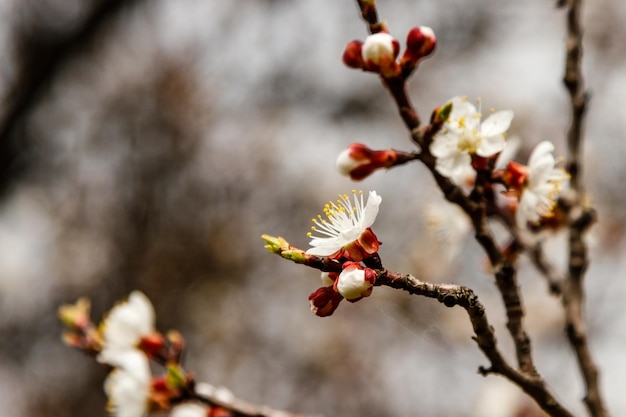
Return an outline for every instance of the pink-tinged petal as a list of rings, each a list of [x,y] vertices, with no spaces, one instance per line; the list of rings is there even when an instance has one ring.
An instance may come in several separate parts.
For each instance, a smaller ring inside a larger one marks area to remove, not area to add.
[[[504,133],[509,128],[514,115],[513,111],[498,111],[490,116],[482,122],[480,130],[482,136],[485,137],[500,135]]]

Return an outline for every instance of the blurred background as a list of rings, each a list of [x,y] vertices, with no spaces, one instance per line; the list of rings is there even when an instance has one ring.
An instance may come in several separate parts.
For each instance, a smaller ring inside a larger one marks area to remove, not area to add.
[[[374,147],[413,150],[405,128],[376,76],[343,67],[341,56],[346,42],[367,36],[354,1],[217,0],[0,0],[0,409],[10,417],[105,416],[104,369],[93,360],[62,345],[56,307],[86,294],[93,300],[95,320],[133,289],[144,291],[155,303],[159,330],[180,329],[189,343],[186,363],[200,381],[226,386],[241,398],[281,409],[332,416],[532,416],[525,399],[500,378],[478,376],[477,367],[488,364],[471,340],[471,328],[463,311],[381,287],[368,299],[355,304],[343,303],[331,318],[318,318],[309,311],[308,295],[320,286],[319,272],[285,262],[263,250],[262,233],[285,236],[292,244],[305,248],[310,221],[330,198],[355,188],[378,191],[384,199],[375,227],[385,267],[429,280],[469,285],[477,291],[497,329],[502,348],[512,357],[499,299],[481,252],[469,235],[429,231],[427,209],[446,210],[428,172],[416,164],[377,174],[356,185],[335,172],[335,156],[352,141]],[[511,134],[521,138],[520,161],[540,140],[552,140],[562,155],[569,118],[567,94],[561,83],[564,64],[565,14],[551,1],[379,1],[379,12],[401,43],[411,26],[432,26],[438,38],[437,50],[411,80],[411,96],[422,117],[454,95],[482,98],[485,107],[515,110]],[[584,6],[585,47],[584,70],[592,98],[586,122],[585,181],[600,218],[591,235],[592,265],[587,276],[587,315],[592,348],[602,370],[602,386],[613,415],[626,415],[623,387],[626,370],[626,314],[621,306],[626,283],[626,192],[626,116],[624,108],[626,85],[626,3],[620,0],[596,0]],[[520,280],[538,367],[565,404],[583,416],[583,389],[564,332],[559,304],[527,259],[521,259]],[[549,242],[550,254],[560,268],[565,264],[563,237],[555,235]]]

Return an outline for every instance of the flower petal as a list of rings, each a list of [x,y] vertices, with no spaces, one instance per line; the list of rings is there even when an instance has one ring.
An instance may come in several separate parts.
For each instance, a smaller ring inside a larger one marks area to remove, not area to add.
[[[552,154],[555,148],[553,144],[549,141],[543,141],[536,145],[529,158],[528,162],[528,166],[531,167],[536,164],[543,160],[547,157],[551,158],[552,161],[554,161]]]
[[[379,207],[382,201],[382,197],[377,194],[376,191],[370,191],[367,202],[363,211],[362,217],[362,221],[360,227],[363,230],[369,228],[374,222],[377,216],[379,211]]]
[[[471,158],[469,154],[463,153],[455,153],[451,155],[443,158],[437,158],[435,167],[438,172],[442,175],[449,178],[460,176],[467,172],[468,166],[471,170]]]
[[[459,136],[451,131],[446,133],[438,134],[434,139],[429,148],[432,155],[438,158],[447,157],[458,152]]]
[[[476,149],[476,154],[483,157],[490,157],[500,152],[505,148],[506,144],[505,137],[501,134],[497,135],[483,137],[477,150]]]
[[[499,111],[491,115],[486,119],[482,122],[480,131],[483,137],[488,137],[502,134],[509,128],[514,115],[513,111],[507,110],[503,111]]]

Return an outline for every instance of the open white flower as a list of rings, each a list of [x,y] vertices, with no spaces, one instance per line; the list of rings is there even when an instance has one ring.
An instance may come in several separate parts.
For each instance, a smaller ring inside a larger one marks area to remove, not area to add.
[[[556,161],[552,153],[554,150],[554,145],[548,141],[543,141],[537,145],[529,157],[527,179],[521,193],[520,199],[516,214],[516,221],[519,227],[524,227],[529,223],[536,223],[543,217],[549,217],[553,215],[553,211],[558,197],[561,193],[569,180],[569,176],[562,168],[556,167]]]
[[[490,157],[505,149],[505,134],[513,118],[513,111],[501,111],[493,113],[481,123],[481,113],[463,97],[455,97],[450,100],[452,107],[450,115],[442,130],[435,135],[430,146],[431,153],[437,158],[435,168],[442,175],[450,178],[461,175],[471,166],[471,155],[477,155],[481,157]]]
[[[326,204],[324,208],[325,219],[320,215],[311,221],[315,224],[312,228],[313,232],[321,236],[315,236],[309,231],[308,236],[312,238],[310,242],[311,248],[307,250],[307,254],[322,256],[341,255],[343,251],[349,251],[353,260],[362,260],[358,257],[374,253],[378,250],[379,243],[370,228],[377,216],[382,198],[374,191],[370,191],[366,205],[363,201],[363,192],[353,191],[353,199],[351,200],[348,195],[341,195],[337,201]]]
[[[104,383],[104,387],[108,400],[107,408],[112,415],[116,417],[142,417],[146,415],[148,410],[149,398],[151,385],[148,359],[143,355],[143,362],[138,362],[136,368],[143,370],[140,372],[130,372],[123,368],[116,368],[110,373]]]
[[[154,309],[149,299],[142,293],[138,291],[133,291],[126,301],[115,306],[107,315],[101,325],[101,330],[104,343],[102,350],[98,357],[98,361],[115,366],[120,366],[127,361],[126,356],[129,352],[131,353],[137,349],[143,337],[148,336],[155,332],[155,314]]]

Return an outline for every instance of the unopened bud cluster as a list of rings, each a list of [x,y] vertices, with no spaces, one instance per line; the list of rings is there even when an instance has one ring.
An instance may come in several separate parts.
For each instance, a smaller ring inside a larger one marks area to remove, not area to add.
[[[343,61],[348,67],[378,73],[385,78],[402,77],[406,78],[413,72],[420,60],[430,55],[434,51],[436,44],[436,38],[432,29],[428,27],[415,27],[408,32],[405,51],[399,60],[400,42],[385,31],[372,34],[367,37],[364,42],[357,40],[351,42],[346,46],[343,56]]]

